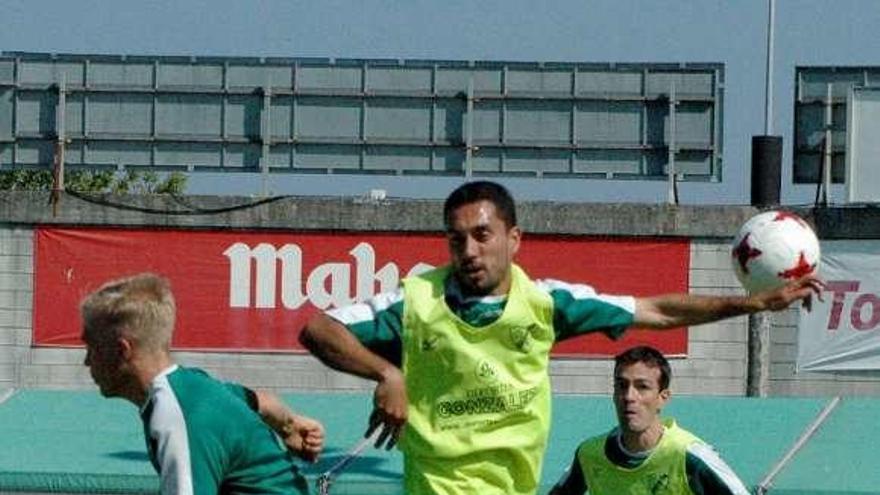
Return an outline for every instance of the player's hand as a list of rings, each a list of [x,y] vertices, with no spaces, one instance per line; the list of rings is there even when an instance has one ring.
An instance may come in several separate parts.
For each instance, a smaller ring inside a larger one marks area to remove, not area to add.
[[[282,438],[286,446],[301,458],[312,463],[316,462],[323,449],[324,443],[324,429],[321,423],[311,418],[304,416],[292,414],[285,423],[282,429]]]
[[[814,275],[809,275],[793,281],[777,289],[761,292],[754,295],[761,303],[765,309],[773,311],[779,311],[786,308],[796,301],[801,300],[805,309],[810,312],[812,305],[812,300],[813,296],[817,297],[819,301],[822,301],[822,291],[826,286],[824,282]]]
[[[383,379],[377,384],[374,394],[374,409],[370,417],[369,426],[364,437],[369,437],[380,427],[381,431],[375,443],[376,448],[380,448],[384,445],[388,451],[397,443],[407,419],[407,398],[404,377],[398,368],[390,368],[383,375]]]

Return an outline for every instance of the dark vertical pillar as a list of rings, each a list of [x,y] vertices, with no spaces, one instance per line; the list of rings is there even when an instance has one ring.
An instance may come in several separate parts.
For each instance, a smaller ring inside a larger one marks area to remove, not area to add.
[[[771,207],[780,205],[781,176],[782,137],[762,135],[752,137],[751,204],[757,207]],[[752,397],[764,397],[768,395],[770,374],[769,363],[770,332],[772,325],[772,313],[762,312],[749,316],[749,323],[747,372],[746,395]]]
[[[752,152],[751,159],[752,163],[751,176],[751,205],[756,206],[774,206],[780,204],[782,143],[782,136],[752,136]]]

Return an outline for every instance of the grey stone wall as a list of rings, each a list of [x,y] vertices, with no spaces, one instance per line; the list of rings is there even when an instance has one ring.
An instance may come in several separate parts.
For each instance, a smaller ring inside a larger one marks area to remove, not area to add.
[[[66,195],[54,213],[43,195],[5,193],[0,199],[0,390],[11,388],[92,388],[91,380],[83,364],[83,349],[35,348],[31,346],[33,279],[33,229],[36,224],[85,225],[164,226],[188,228],[225,228],[372,231],[440,231],[441,204],[431,201],[372,201],[356,198],[283,198],[250,208],[233,208],[253,201],[249,198],[189,197],[186,204],[168,198],[148,197],[115,197],[85,201]],[[672,207],[660,205],[609,205],[526,203],[520,206],[521,224],[527,232],[619,236],[671,236],[691,238],[690,291],[698,294],[741,294],[730,266],[728,244],[737,227],[756,210],[748,207]],[[690,328],[687,357],[673,359],[674,389],[676,394],[743,395],[746,389],[748,318],[740,317],[718,323]],[[261,353],[208,353],[178,352],[175,357],[182,363],[203,367],[216,375],[248,385],[281,391],[371,390],[371,383],[330,370],[308,355]],[[794,310],[775,314],[770,353],[770,395],[880,395],[880,373],[794,373],[796,317]],[[554,390],[560,393],[610,393],[611,360],[555,359],[550,367]],[[869,238],[880,233],[880,222],[872,210],[854,211],[799,212],[818,222],[825,238]]]
[[[31,327],[33,284],[32,241],[32,228],[25,226],[0,226],[0,389],[16,387],[21,386],[22,363],[26,360],[31,340]]]

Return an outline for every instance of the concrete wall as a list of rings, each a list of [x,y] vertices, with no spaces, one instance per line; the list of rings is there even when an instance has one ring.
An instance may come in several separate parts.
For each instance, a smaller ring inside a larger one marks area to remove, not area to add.
[[[229,211],[232,206],[252,201],[244,198],[188,198],[188,207],[169,199],[141,197],[103,198],[99,204],[65,196],[55,215],[41,195],[8,193],[0,199],[0,388],[92,388],[86,367],[82,366],[83,349],[31,348],[31,330],[33,279],[33,226],[37,224],[83,225],[175,226],[189,228],[256,228],[310,230],[365,230],[435,231],[440,229],[440,203],[429,201],[368,201],[360,199],[319,199],[287,198],[250,208]],[[691,237],[690,290],[695,294],[741,294],[729,263],[728,243],[735,230],[755,210],[745,207],[672,207],[652,205],[606,205],[527,203],[520,206],[521,223],[526,232],[598,235],[674,236]],[[746,389],[748,318],[742,317],[690,329],[688,357],[673,360],[676,394],[743,395]],[[368,382],[329,370],[308,355],[244,353],[204,353],[182,352],[175,355],[180,362],[202,367],[220,376],[252,386],[280,390],[371,390]],[[775,314],[770,353],[770,395],[880,395],[880,373],[820,373],[794,374],[796,312],[792,310]],[[611,360],[555,359],[550,367],[555,391],[562,393],[610,393]],[[869,208],[862,217],[852,211],[827,211],[813,216],[824,236],[865,238],[879,231],[880,220]],[[214,214],[171,215],[152,212],[195,208],[218,210]],[[839,226],[853,224],[853,234]]]
[[[22,363],[27,359],[31,337],[33,279],[32,246],[32,228],[24,226],[2,226],[0,230],[0,389],[21,386]]]

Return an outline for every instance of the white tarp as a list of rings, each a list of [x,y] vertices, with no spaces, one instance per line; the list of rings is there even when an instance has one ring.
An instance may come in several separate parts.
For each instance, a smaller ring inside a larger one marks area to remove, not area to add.
[[[824,302],[815,301],[812,312],[801,311],[798,329],[798,347],[797,368],[804,371],[869,370],[880,370],[880,241],[822,241],[822,254],[820,276],[829,285],[824,294]]]

